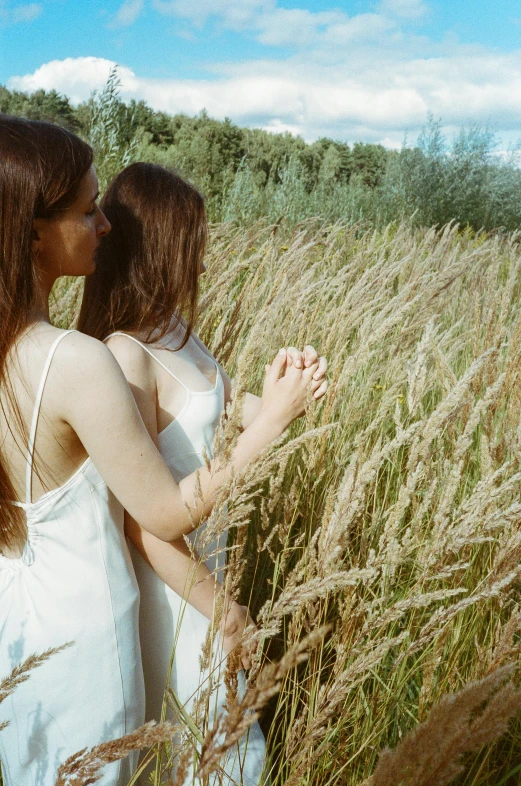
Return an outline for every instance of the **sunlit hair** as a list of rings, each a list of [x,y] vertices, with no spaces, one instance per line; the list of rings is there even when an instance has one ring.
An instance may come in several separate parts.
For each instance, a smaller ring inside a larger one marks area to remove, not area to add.
[[[100,205],[112,226],[112,231],[102,242],[97,254],[95,272],[87,277],[78,326],[80,330],[101,340],[114,331],[137,333],[147,342],[160,340],[172,327],[172,317],[182,317],[184,336],[177,348],[183,347],[190,335],[196,316],[198,292],[198,279],[207,241],[207,223],[203,198],[199,191],[173,171],[154,164],[136,163],[126,168],[112,181]]]
[[[14,437],[14,427],[18,430],[17,443],[26,432],[8,374],[9,357],[16,341],[27,326],[36,293],[36,273],[32,251],[33,223],[36,218],[52,220],[75,201],[83,178],[92,164],[93,156],[91,148],[69,131],[49,123],[31,121],[0,114],[0,404],[3,415]],[[15,494],[4,457],[0,454],[0,549],[20,544],[26,536],[25,520],[19,508],[12,505]]]

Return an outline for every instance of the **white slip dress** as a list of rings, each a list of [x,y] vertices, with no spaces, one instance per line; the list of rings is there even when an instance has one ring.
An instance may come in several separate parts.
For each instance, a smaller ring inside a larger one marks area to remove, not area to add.
[[[26,501],[18,504],[26,511],[28,536],[21,558],[0,557],[0,681],[29,656],[72,642],[71,646],[46,660],[0,704],[0,723],[9,722],[0,733],[0,757],[5,786],[54,786],[59,765],[75,752],[132,732],[144,722],[144,689],[138,633],[138,587],[124,535],[124,511],[89,458],[85,461],[66,483],[31,502],[31,485],[35,437],[46,379],[56,347],[68,333],[62,333],[54,342],[47,357],[35,401],[27,452]],[[104,766],[99,784],[103,786],[125,786],[137,764],[137,753],[130,758]]]
[[[210,624],[209,620],[162,581],[132,545],[130,549],[140,590],[140,635],[145,683],[147,720],[159,720],[174,646],[175,650],[169,680],[169,685],[186,711],[191,715],[198,697],[208,684],[209,674],[201,672],[200,657]],[[214,435],[225,406],[223,381],[216,362],[216,385],[210,391],[194,392],[160,360],[149,347],[128,334],[118,332],[111,335],[123,335],[139,344],[186,391],[186,401],[178,415],[158,436],[160,453],[178,483],[204,465],[204,454],[211,458]],[[265,755],[265,740],[259,725],[256,721],[249,731],[222,761],[218,776],[210,776],[210,786],[258,786],[263,783],[262,774]],[[212,727],[214,719],[225,711],[226,691],[223,680],[227,658],[215,643],[212,661],[212,691],[209,703],[211,716],[208,728]],[[207,566],[221,581],[221,570],[225,563],[226,535],[205,548]],[[204,524],[188,537],[196,548],[205,528]],[[244,672],[238,673],[239,695],[245,691]],[[185,786],[196,782],[191,772],[185,780]],[[188,355],[183,358],[193,364]]]

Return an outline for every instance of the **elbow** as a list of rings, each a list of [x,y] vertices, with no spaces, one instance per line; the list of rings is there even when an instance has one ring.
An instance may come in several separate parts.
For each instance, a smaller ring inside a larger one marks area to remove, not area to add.
[[[146,508],[141,510],[141,518],[137,519],[140,525],[158,539],[167,543],[181,539],[186,535],[192,532],[200,523],[197,516],[197,511],[190,511],[181,494],[177,493],[174,499],[170,497],[156,498],[155,503],[149,504]]]
[[[186,510],[182,516],[170,516],[168,519],[161,522],[155,521],[153,534],[159,539],[168,543],[182,539],[184,535],[190,534],[195,528],[194,523]]]

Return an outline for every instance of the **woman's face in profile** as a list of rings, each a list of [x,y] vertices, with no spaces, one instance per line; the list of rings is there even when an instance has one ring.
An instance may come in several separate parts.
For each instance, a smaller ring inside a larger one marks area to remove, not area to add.
[[[56,277],[64,275],[75,276],[90,275],[95,269],[95,253],[101,239],[112,227],[97,204],[99,193],[98,178],[92,166],[82,179],[76,200],[55,219],[35,219],[34,227],[33,251],[37,265],[44,274]]]

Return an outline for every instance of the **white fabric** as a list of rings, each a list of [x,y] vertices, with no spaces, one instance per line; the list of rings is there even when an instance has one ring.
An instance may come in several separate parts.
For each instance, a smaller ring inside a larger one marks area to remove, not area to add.
[[[73,641],[72,646],[48,659],[0,705],[0,722],[9,721],[9,725],[0,733],[0,756],[5,786],[54,786],[59,765],[68,757],[87,746],[93,746],[135,730],[144,721],[144,689],[138,635],[138,588],[124,536],[123,511],[89,458],[66,483],[31,503],[32,455],[41,399],[54,350],[67,333],[62,333],[50,349],[39,386],[33,416],[27,460],[27,500],[19,504],[26,511],[28,536],[21,559],[11,559],[0,555],[0,679],[30,656]],[[125,786],[136,763],[136,756],[106,766],[99,784],[106,786]]]
[[[141,594],[140,611],[140,633],[146,692],[146,720],[160,720],[164,693],[174,645],[175,649],[169,685],[190,715],[199,692],[207,686],[208,674],[200,671],[200,656],[209,626],[209,620],[180,597],[163,582],[132,546],[131,553]],[[128,334],[118,333],[136,342],[158,362],[186,390],[187,398],[179,414],[159,435],[159,450],[177,482],[194,472],[204,464],[204,452],[211,458],[214,435],[224,408],[224,388],[219,368],[216,363],[216,381],[213,389],[200,392],[191,391],[176,374],[165,365],[149,347]],[[261,774],[265,752],[265,741],[259,725],[255,722],[246,737],[232,749],[223,765],[225,772],[222,781],[223,786],[238,784],[256,786],[261,783]],[[215,647],[212,664],[214,689],[210,699],[210,728],[215,717],[224,711],[226,692],[222,679],[225,668],[225,655]],[[219,567],[223,567],[225,560],[223,550],[226,544],[226,535],[206,548],[208,568],[220,578]],[[189,537],[196,549],[204,528],[204,524]],[[193,365],[187,346],[175,353]],[[239,692],[243,692],[246,686],[242,670],[239,674]],[[222,783],[216,778],[211,778],[211,786]],[[186,786],[194,781],[190,774],[185,781]],[[216,664],[220,664],[216,674]]]

